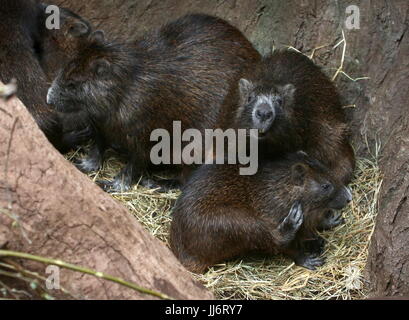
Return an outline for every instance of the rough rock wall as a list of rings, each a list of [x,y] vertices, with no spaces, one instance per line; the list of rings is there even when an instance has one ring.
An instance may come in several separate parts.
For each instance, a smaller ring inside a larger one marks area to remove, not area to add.
[[[166,246],[152,236],[129,214],[128,210],[99,188],[54,149],[40,130],[26,109],[17,98],[5,103],[0,99],[0,250],[5,246],[9,250],[25,252],[48,258],[53,258],[115,276],[178,299],[211,299],[212,295],[202,285],[195,282]],[[101,279],[76,272],[60,269],[60,285],[73,295],[67,294],[60,290],[50,290],[49,295],[62,299],[82,298],[89,299],[152,299],[152,297]],[[46,265],[21,259],[22,267],[46,277]]]

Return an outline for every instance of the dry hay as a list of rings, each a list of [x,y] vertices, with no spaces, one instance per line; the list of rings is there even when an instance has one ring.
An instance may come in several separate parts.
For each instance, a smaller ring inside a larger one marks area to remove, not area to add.
[[[377,199],[382,179],[377,160],[378,156],[377,152],[371,159],[358,158],[354,181],[351,185],[353,192],[353,200],[349,207],[344,210],[345,224],[322,234],[327,241],[325,253],[326,263],[316,271],[312,271],[296,266],[287,258],[280,256],[261,259],[248,259],[232,261],[212,267],[203,275],[191,274],[201,282],[220,299],[361,299],[367,297],[367,284],[364,278],[364,274],[370,240],[374,227],[377,210]],[[180,192],[158,193],[136,185],[131,191],[111,195],[125,205],[140,223],[153,235],[168,245],[168,235],[171,219],[171,209]],[[90,179],[112,178],[119,171],[121,164],[114,158],[110,158],[105,163],[103,168],[95,174],[90,175]],[[328,51],[335,50],[343,44],[340,64],[332,78],[334,81],[340,74],[352,81],[367,79],[363,77],[353,79],[343,71],[344,60],[346,48],[346,41],[343,33],[343,39]],[[313,49],[309,57],[313,58],[316,51],[331,45],[325,45]],[[78,151],[66,156],[70,160],[79,156]],[[0,282],[0,292],[7,291],[5,285]]]
[[[203,275],[192,274],[220,299],[359,299],[367,297],[367,284],[364,279],[364,273],[368,252],[369,243],[374,227],[375,219],[377,212],[377,198],[381,183],[381,174],[377,163],[379,147],[371,159],[358,159],[355,178],[351,185],[353,192],[353,200],[349,207],[345,209],[343,213],[346,223],[333,230],[321,234],[327,241],[326,249],[324,254],[327,260],[325,265],[316,271],[310,271],[301,267],[295,266],[293,262],[284,257],[274,257],[261,260],[249,259],[232,261],[213,267]],[[180,193],[176,192],[162,194],[136,186],[131,192],[112,195],[118,200],[123,203],[148,231],[168,245],[167,237],[171,219],[171,208]],[[331,77],[334,81],[340,73],[351,81],[367,79],[366,77],[353,78],[343,71],[347,42],[342,31],[342,39],[333,46],[329,45],[321,46],[313,49],[309,56],[311,60],[319,49],[326,48],[330,51],[337,51],[334,56],[339,56],[340,61],[337,65],[335,74]],[[112,158],[106,162],[104,169],[91,178],[108,178],[113,177],[113,172],[118,172],[119,163]]]
[[[346,223],[333,230],[321,234],[327,241],[325,253],[326,264],[316,271],[310,271],[301,267],[295,266],[293,262],[286,258],[281,256],[262,259],[249,259],[232,261],[212,267],[203,275],[192,274],[220,299],[361,299],[367,297],[367,284],[364,278],[364,274],[370,240],[374,227],[375,219],[377,212],[377,199],[381,183],[381,174],[377,163],[379,147],[372,159],[358,158],[354,181],[351,185],[353,192],[353,200],[349,207],[345,209],[343,213]],[[171,219],[171,209],[180,192],[160,193],[136,186],[130,192],[113,194],[114,198],[123,203],[138,220],[150,233],[168,245],[168,235]],[[331,80],[336,79],[340,73],[353,82],[368,78],[362,77],[353,79],[343,71],[344,61],[347,43],[343,32],[342,39],[333,46],[327,45],[314,48],[309,56],[312,60],[317,50],[328,47],[328,52],[341,49],[340,62]],[[95,175],[89,176],[95,180],[102,178],[112,178],[121,166],[117,160],[110,158],[105,164],[103,169]],[[77,156],[73,153],[71,157]]]
[[[263,259],[247,259],[233,261],[215,266],[203,275],[192,274],[220,299],[359,299],[367,297],[367,287],[363,276],[368,253],[369,240],[373,231],[377,208],[377,198],[381,182],[381,176],[376,159],[371,160],[360,158],[357,162],[357,168],[354,181],[351,185],[353,192],[353,200],[349,207],[344,210],[345,224],[331,231],[326,232],[321,235],[328,241],[325,252],[327,263],[316,271],[312,271],[296,266],[288,259],[280,256]],[[114,194],[112,196],[125,205],[141,224],[153,235],[168,245],[168,233],[171,220],[171,209],[180,192],[160,193],[136,185],[130,192]],[[105,164],[103,170],[90,177],[94,179],[111,178],[120,169],[120,163],[111,157]]]
[[[248,259],[232,261],[215,266],[203,275],[192,274],[220,299],[361,299],[367,297],[367,287],[364,278],[364,273],[368,252],[369,243],[374,227],[375,218],[377,213],[377,199],[382,180],[376,156],[371,159],[358,158],[355,178],[351,185],[353,192],[353,200],[349,207],[344,210],[345,224],[321,235],[328,241],[325,252],[326,264],[316,271],[312,271],[296,266],[288,259],[280,256],[262,259]],[[167,239],[171,218],[171,209],[180,192],[158,193],[136,185],[131,191],[112,195],[119,201],[124,204],[140,223],[153,235],[168,245]],[[89,175],[91,179],[112,178],[122,165],[117,160],[111,158],[106,161],[102,170],[94,175]],[[5,290],[4,284],[0,283],[0,293]],[[74,158],[77,154],[71,154],[69,159]]]
[[[354,198],[351,204],[343,213],[347,223],[332,231],[324,232],[323,237],[328,241],[324,255],[327,259],[326,264],[315,272],[296,266],[289,260],[283,257],[271,258],[260,261],[252,261],[248,260],[232,262],[213,268],[204,275],[198,277],[216,296],[222,299],[359,299],[367,297],[367,287],[363,276],[368,253],[369,241],[373,231],[377,207],[376,203],[381,181],[381,175],[376,163],[365,159],[359,159],[355,179],[352,184]]]

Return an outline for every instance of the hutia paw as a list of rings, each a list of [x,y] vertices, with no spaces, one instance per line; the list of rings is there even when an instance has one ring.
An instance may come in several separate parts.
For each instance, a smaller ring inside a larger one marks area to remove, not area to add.
[[[130,190],[130,186],[122,183],[117,180],[97,180],[96,183],[99,186],[106,192],[111,193],[118,193],[125,192]]]

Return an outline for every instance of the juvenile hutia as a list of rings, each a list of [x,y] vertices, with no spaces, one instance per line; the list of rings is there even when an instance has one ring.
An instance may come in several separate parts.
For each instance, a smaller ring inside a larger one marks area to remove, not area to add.
[[[9,83],[15,77],[18,86],[17,95],[22,101],[50,142],[58,149],[63,152],[68,150],[73,144],[82,139],[84,132],[79,131],[73,132],[67,129],[65,135],[60,114],[46,104],[46,98],[48,86],[47,77],[42,67],[48,60],[52,58],[53,54],[47,54],[45,45],[48,41],[48,30],[45,25],[45,10],[43,5],[34,0],[2,0],[0,7],[0,80],[5,83]],[[55,44],[50,41],[48,48]],[[60,35],[62,39],[69,34]],[[58,52],[58,47],[53,52]]]
[[[262,163],[258,172],[254,175],[243,176],[239,175],[239,165],[203,165],[194,172],[182,190],[182,194],[176,203],[172,213],[173,218],[170,233],[170,245],[174,253],[185,267],[192,272],[201,273],[211,266],[235,258],[253,254],[274,255],[280,253],[286,254],[297,264],[313,270],[324,263],[324,258],[320,256],[323,251],[323,239],[317,235],[316,230],[326,228],[333,228],[341,222],[336,215],[327,217],[323,214],[330,210],[338,210],[346,206],[351,199],[351,195],[346,187],[331,175],[329,170],[317,161],[309,158],[303,151],[274,160]]]
[[[332,81],[308,58],[302,54],[288,50],[274,52],[271,56],[265,57],[254,70],[245,75],[230,92],[222,109],[219,125],[225,128],[248,128],[258,129],[260,157],[273,158],[277,155],[298,150],[305,150],[310,156],[319,160],[329,168],[334,176],[338,177],[345,185],[351,181],[355,164],[354,152],[349,142],[349,131],[338,93]]]

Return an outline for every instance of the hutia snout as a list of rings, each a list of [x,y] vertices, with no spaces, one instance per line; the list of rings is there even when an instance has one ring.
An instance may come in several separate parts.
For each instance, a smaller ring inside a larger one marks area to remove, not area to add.
[[[261,122],[265,122],[272,121],[274,117],[274,113],[272,108],[269,104],[265,103],[258,105],[256,110],[255,113],[256,118]]]
[[[266,103],[261,103],[263,104],[258,105],[254,113],[254,122],[255,126],[259,129],[260,133],[264,134],[265,133],[269,130],[275,118],[275,114],[273,109],[270,105]]]
[[[345,187],[345,192],[344,190],[345,194],[347,203],[351,202],[353,199],[352,192],[350,188],[349,187]]]
[[[352,194],[351,190],[347,187],[344,187],[336,196],[332,201],[331,200],[330,207],[331,209],[340,210],[346,207],[352,200]]]

